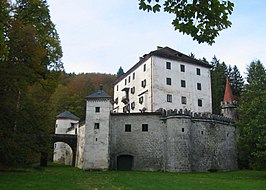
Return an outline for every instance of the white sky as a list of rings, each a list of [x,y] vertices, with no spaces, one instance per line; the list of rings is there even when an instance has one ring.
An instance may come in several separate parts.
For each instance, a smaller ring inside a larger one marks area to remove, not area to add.
[[[63,50],[63,61],[66,72],[84,73],[95,72],[116,74],[120,65],[126,71],[130,68],[138,61],[139,57],[156,49],[157,46],[169,47],[186,54],[194,53],[197,58],[205,57],[210,62],[214,54],[221,61],[231,65],[237,65],[243,76],[246,71],[247,66],[253,59],[259,59],[266,65],[266,0],[231,0],[235,5],[234,11],[230,18],[232,22],[232,27],[221,32],[214,45],[200,44],[189,36],[185,36],[174,29],[171,24],[173,16],[166,13],[147,13],[138,9],[138,0],[108,0],[104,1],[78,0],[49,0],[51,18],[55,25],[60,37]]]

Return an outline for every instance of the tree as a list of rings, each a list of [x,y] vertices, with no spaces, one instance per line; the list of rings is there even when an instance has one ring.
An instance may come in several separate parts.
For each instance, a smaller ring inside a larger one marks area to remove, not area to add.
[[[238,100],[244,87],[244,80],[239,71],[236,65],[235,64],[233,68],[231,68],[231,67],[229,64],[228,71],[228,78],[230,82],[230,87],[231,85],[232,92],[236,99],[237,100]]]
[[[21,1],[14,2],[11,7],[8,3],[1,1],[1,18],[4,17],[4,27],[1,31],[0,84],[0,126],[0,139],[1,143],[0,152],[1,155],[0,162],[5,165],[24,164],[30,163],[33,159],[32,155],[36,155],[48,148],[48,135],[53,124],[53,116],[51,116],[48,105],[48,101],[55,86],[58,74],[57,70],[61,70],[62,67],[60,59],[62,55],[60,44],[56,32],[50,19],[48,8],[46,1],[37,0]]]
[[[240,120],[237,126],[239,130],[238,146],[239,152],[239,162],[241,167],[259,169],[266,169],[266,119],[265,115],[266,105],[266,71],[262,63],[258,60],[252,62],[247,69],[248,73],[247,79],[247,83],[242,94],[241,95],[241,99],[239,109]]]
[[[198,41],[199,44],[205,42],[211,45],[215,42],[214,40],[219,34],[219,32],[231,26],[232,23],[229,21],[228,16],[232,14],[233,9],[234,5],[232,2],[224,0],[204,0],[206,1],[198,0],[166,0],[162,1],[158,0],[153,1],[149,0],[139,0],[139,9],[145,11],[153,11],[154,13],[158,12],[163,8],[164,12],[166,12],[175,16],[172,22],[172,24],[176,30],[178,30],[184,34],[190,35],[193,39]]]
[[[118,78],[124,74],[124,71],[122,67],[120,65],[120,67],[117,73],[117,78]]]
[[[221,101],[223,101],[224,92],[226,81],[226,77],[227,67],[224,62],[222,63],[214,56],[211,62],[212,66],[211,73],[211,78],[212,96],[212,112],[215,114],[220,114],[221,112],[221,104],[220,106]]]

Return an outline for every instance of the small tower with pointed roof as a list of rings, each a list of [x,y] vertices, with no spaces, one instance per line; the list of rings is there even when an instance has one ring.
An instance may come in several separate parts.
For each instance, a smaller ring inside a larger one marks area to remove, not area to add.
[[[221,103],[221,114],[226,117],[233,119],[235,122],[237,118],[236,115],[236,103],[235,99],[231,90],[230,84],[228,78],[226,81],[226,85],[224,94],[224,98],[222,102]]]
[[[79,121],[80,120],[77,116],[66,110],[58,115],[56,117],[55,134],[67,134],[68,129],[78,127]],[[69,150],[64,142],[57,142],[55,143],[54,144],[54,150],[53,161],[59,163],[63,163],[67,165],[71,165],[72,163],[71,158],[67,158],[67,155],[72,155],[68,152]]]
[[[86,112],[85,135],[85,142],[84,151],[83,170],[105,170],[109,168],[109,147],[110,127],[109,129],[110,112],[113,108],[111,101],[112,97],[107,94],[103,89],[103,85],[100,85],[100,89],[96,92],[86,97],[87,104],[86,107]]]

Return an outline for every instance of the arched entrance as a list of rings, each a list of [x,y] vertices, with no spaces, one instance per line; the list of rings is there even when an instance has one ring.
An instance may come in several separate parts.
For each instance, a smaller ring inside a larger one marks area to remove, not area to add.
[[[117,170],[125,171],[132,170],[133,164],[133,159],[134,157],[130,155],[121,155],[117,157]]]

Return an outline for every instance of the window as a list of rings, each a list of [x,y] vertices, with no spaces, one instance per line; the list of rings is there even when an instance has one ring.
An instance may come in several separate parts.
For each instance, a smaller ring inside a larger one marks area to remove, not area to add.
[[[100,125],[100,123],[95,123],[94,125],[94,129],[99,129]]]
[[[59,127],[58,126],[58,124],[55,124],[55,128]]]
[[[196,74],[199,75],[201,75],[201,73],[199,68],[196,69]]]
[[[166,69],[172,70],[171,69],[171,62],[166,62]]]
[[[131,125],[129,124],[125,124],[125,132],[131,132]]]
[[[166,83],[167,85],[171,85],[171,78],[166,78]]]
[[[182,104],[186,104],[187,102],[186,97],[184,96],[181,97],[181,102]]]
[[[135,92],[135,87],[132,87],[131,90],[131,94],[134,94]]]
[[[201,90],[201,83],[197,83],[197,90]]]
[[[201,131],[201,135],[205,134],[203,133],[205,132]]]
[[[135,102],[132,102],[131,105],[131,109],[134,110],[135,108]]]
[[[143,96],[139,98],[139,103],[142,104],[143,102]]]
[[[182,65],[181,63],[180,68],[181,72],[185,72],[185,65]]]
[[[167,102],[172,102],[172,95],[168,94],[167,95]]]
[[[143,70],[145,73],[146,69],[146,64],[144,64],[143,66]]]
[[[95,107],[95,111],[96,113],[100,112],[100,107]]]
[[[119,85],[117,85],[116,88],[117,92],[119,89]]]
[[[118,96],[115,100],[115,103],[118,104]]]
[[[141,80],[141,85],[144,89],[146,85],[146,79],[142,81]]]
[[[130,75],[128,78],[128,83],[130,83],[131,79]]]
[[[127,85],[127,79],[125,79],[125,85]]]
[[[202,107],[202,99],[198,99],[198,106],[201,107]]]
[[[183,127],[182,130],[183,133],[185,131]]]
[[[147,132],[148,130],[148,124],[142,124],[142,131],[143,131]]]
[[[186,81],[185,80],[181,80],[181,87],[186,87]]]
[[[134,81],[135,77],[135,73],[133,73],[133,77],[132,77]]]

